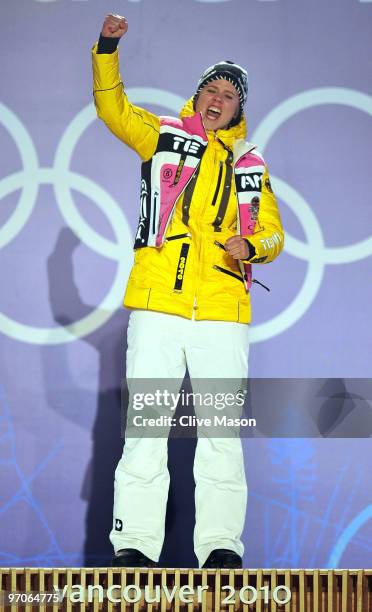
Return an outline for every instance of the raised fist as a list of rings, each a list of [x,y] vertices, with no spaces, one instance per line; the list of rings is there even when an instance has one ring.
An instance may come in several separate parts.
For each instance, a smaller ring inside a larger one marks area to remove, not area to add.
[[[119,15],[114,14],[110,14],[105,17],[105,19],[102,27],[101,34],[105,37],[120,38],[127,32],[128,28],[128,24],[127,19]]]

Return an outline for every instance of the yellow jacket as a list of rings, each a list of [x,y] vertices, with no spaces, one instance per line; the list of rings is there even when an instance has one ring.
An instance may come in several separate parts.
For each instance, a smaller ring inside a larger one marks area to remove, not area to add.
[[[206,132],[202,157],[194,163],[198,166],[193,179],[177,198],[162,241],[156,246],[145,246],[135,249],[135,258],[124,298],[124,305],[128,308],[148,309],[183,316],[187,318],[234,321],[248,324],[251,320],[250,296],[243,281],[241,265],[224,251],[223,245],[228,238],[239,233],[237,180],[252,181],[248,175],[241,177],[234,161],[233,165],[234,175],[231,181],[228,169],[233,150],[243,146],[245,151],[253,151],[262,164],[259,186],[260,196],[256,212],[253,234],[246,235],[256,252],[249,262],[269,263],[282,251],[284,236],[276,200],[271,188],[267,169],[255,146],[245,143],[246,131],[245,118],[240,123],[230,129]],[[129,102],[123,88],[119,71],[118,50],[111,54],[98,54],[96,45],[92,48],[94,98],[98,115],[115,135],[138,153],[144,162],[145,173],[156,152],[163,128],[161,118]],[[216,220],[225,187],[229,194],[221,222]],[[191,98],[181,111],[180,118],[186,118],[195,115]],[[141,214],[138,235],[140,234]]]

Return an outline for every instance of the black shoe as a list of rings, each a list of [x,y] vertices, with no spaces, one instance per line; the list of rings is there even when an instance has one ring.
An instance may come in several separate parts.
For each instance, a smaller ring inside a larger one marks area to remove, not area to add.
[[[156,562],[150,559],[140,551],[136,549],[129,548],[119,550],[115,555],[112,560],[112,567],[157,567],[158,565]]]
[[[237,569],[242,568],[242,559],[239,555],[234,552],[230,550],[224,549],[214,549],[210,554],[207,559],[202,568],[222,568]]]

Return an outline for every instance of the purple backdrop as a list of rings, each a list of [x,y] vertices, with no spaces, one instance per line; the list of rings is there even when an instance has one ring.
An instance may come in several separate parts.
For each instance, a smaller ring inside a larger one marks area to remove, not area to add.
[[[285,252],[271,266],[261,266],[256,276],[272,289],[270,294],[256,287],[253,292],[254,321],[249,374],[259,377],[368,378],[371,370],[371,176],[372,99],[371,94],[372,2],[355,0],[302,3],[291,0],[140,0],[98,3],[93,0],[9,0],[1,3],[2,43],[0,114],[0,271],[1,277],[0,486],[0,565],[64,566],[107,562],[111,553],[108,538],[111,516],[113,470],[120,453],[120,380],[123,370],[127,313],[119,307],[132,257],[131,245],[138,214],[139,160],[96,119],[91,96],[90,48],[97,38],[106,11],[126,15],[130,29],[120,48],[122,75],[132,101],[162,114],[174,114],[192,93],[203,68],[229,58],[248,68],[250,85],[246,112],[250,139],[258,144],[269,166],[287,234]],[[246,530],[246,564],[256,567],[361,567],[370,565],[372,542],[371,445],[369,439],[264,439],[244,441],[250,494]],[[163,563],[193,564],[192,540],[192,439],[170,442],[172,482]]]

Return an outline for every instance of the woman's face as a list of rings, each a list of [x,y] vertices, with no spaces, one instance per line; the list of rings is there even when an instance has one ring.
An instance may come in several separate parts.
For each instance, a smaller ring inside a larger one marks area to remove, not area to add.
[[[237,116],[239,109],[239,96],[236,89],[230,82],[225,79],[217,79],[204,86],[200,92],[196,104],[196,112],[201,112],[205,129],[214,131],[226,128],[232,119]]]

